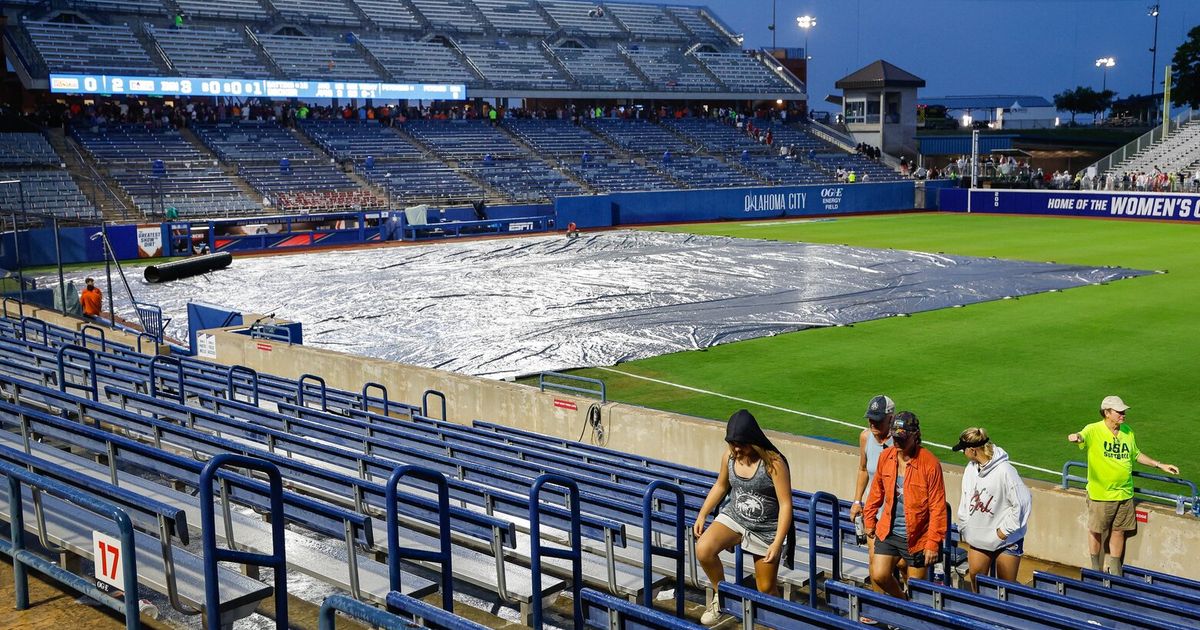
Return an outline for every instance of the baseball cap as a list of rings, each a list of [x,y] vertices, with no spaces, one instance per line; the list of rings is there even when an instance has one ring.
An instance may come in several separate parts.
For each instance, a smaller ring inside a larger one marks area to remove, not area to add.
[[[1111,395],[1104,398],[1101,403],[1100,408],[1102,410],[1107,409],[1111,409],[1115,411],[1124,411],[1130,408],[1119,396]]]
[[[909,411],[902,411],[896,415],[892,423],[892,428],[893,434],[898,433],[911,433],[920,431],[919,419],[915,414]]]
[[[895,407],[893,400],[885,395],[877,395],[871,399],[864,417],[872,421],[878,421],[884,419],[886,416],[894,413]]]

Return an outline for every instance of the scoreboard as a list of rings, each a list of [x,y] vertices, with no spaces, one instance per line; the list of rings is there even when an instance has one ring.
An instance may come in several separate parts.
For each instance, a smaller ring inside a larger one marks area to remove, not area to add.
[[[49,78],[51,92],[68,94],[208,96],[284,98],[362,98],[392,100],[465,100],[467,88],[462,84],[415,84],[348,81],[170,77],[121,76],[107,75],[57,74],[52,73]]]

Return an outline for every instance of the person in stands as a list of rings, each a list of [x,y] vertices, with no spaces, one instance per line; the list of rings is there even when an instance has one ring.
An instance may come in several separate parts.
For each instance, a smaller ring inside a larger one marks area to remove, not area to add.
[[[1172,475],[1179,475],[1179,467],[1152,459],[1138,448],[1132,428],[1126,424],[1126,413],[1130,407],[1118,396],[1106,396],[1100,404],[1100,421],[1086,425],[1081,431],[1067,435],[1068,441],[1079,445],[1080,450],[1087,450],[1088,538],[1091,567],[1098,571],[1104,570],[1116,576],[1121,576],[1126,535],[1137,528],[1133,501],[1134,487],[1132,475],[1134,461],[1155,468]],[[1105,539],[1107,535],[1108,558],[1104,558]]]
[[[878,461],[884,450],[893,446],[892,425],[895,415],[894,401],[885,395],[878,395],[871,399],[864,417],[869,421],[869,427],[861,432],[859,437],[860,459],[855,490],[849,514],[852,521],[862,515],[864,494],[870,487],[876,474]],[[869,537],[867,542],[869,556],[873,555],[875,540]]]
[[[977,592],[975,577],[980,574],[988,575],[994,565],[997,578],[1008,581],[1016,581],[1023,552],[1023,540],[1027,530],[1032,504],[1030,492],[1011,463],[1005,450],[992,442],[984,429],[972,427],[963,431],[953,451],[961,451],[968,460],[962,483],[962,489],[957,514],[963,540],[969,544],[968,557],[968,583],[971,589]]]
[[[875,539],[874,554],[870,562],[870,578],[875,587],[894,597],[903,598],[904,594],[894,574],[901,560],[908,563],[907,578],[925,579],[928,567],[935,562],[947,530],[947,508],[941,464],[931,452],[921,446],[921,434],[918,416],[905,410],[896,415],[892,427],[893,445],[881,454],[863,514],[867,537]]]
[[[94,285],[94,278],[88,277],[85,281],[85,287],[81,292],[79,298],[82,311],[84,317],[90,319],[96,319],[100,317],[102,302],[102,293],[100,289]]]
[[[721,617],[716,588],[724,579],[724,567],[718,554],[740,544],[743,551],[753,556],[756,585],[760,592],[778,594],[777,578],[781,557],[789,561],[794,549],[791,482],[788,462],[767,437],[749,411],[741,409],[729,418],[725,440],[728,446],[722,455],[717,479],[710,490],[697,516],[692,532],[697,537],[696,556],[714,590],[714,596],[701,618],[703,625],[714,625]],[[711,525],[705,528],[706,518],[720,503],[722,508]]]

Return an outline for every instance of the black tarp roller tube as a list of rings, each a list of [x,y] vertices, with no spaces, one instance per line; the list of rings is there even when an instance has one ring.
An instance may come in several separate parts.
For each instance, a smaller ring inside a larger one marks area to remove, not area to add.
[[[144,275],[145,280],[150,283],[159,283],[188,277],[228,267],[232,260],[232,255],[227,252],[221,252],[155,265],[148,266],[145,270]]]

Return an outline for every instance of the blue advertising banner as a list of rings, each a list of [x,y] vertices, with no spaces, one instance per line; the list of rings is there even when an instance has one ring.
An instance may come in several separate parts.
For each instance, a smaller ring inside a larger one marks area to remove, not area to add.
[[[1152,220],[1167,220],[1200,221],[1200,195],[1180,193],[1089,191],[985,190],[973,189],[968,194],[964,191],[942,191],[939,209],[948,211],[1065,216],[1074,216]]]
[[[554,201],[560,227],[572,222],[582,228],[634,224],[719,220],[737,220],[843,214],[914,209],[914,185],[912,181],[899,182],[770,187],[616,193],[601,195],[559,198]]]

